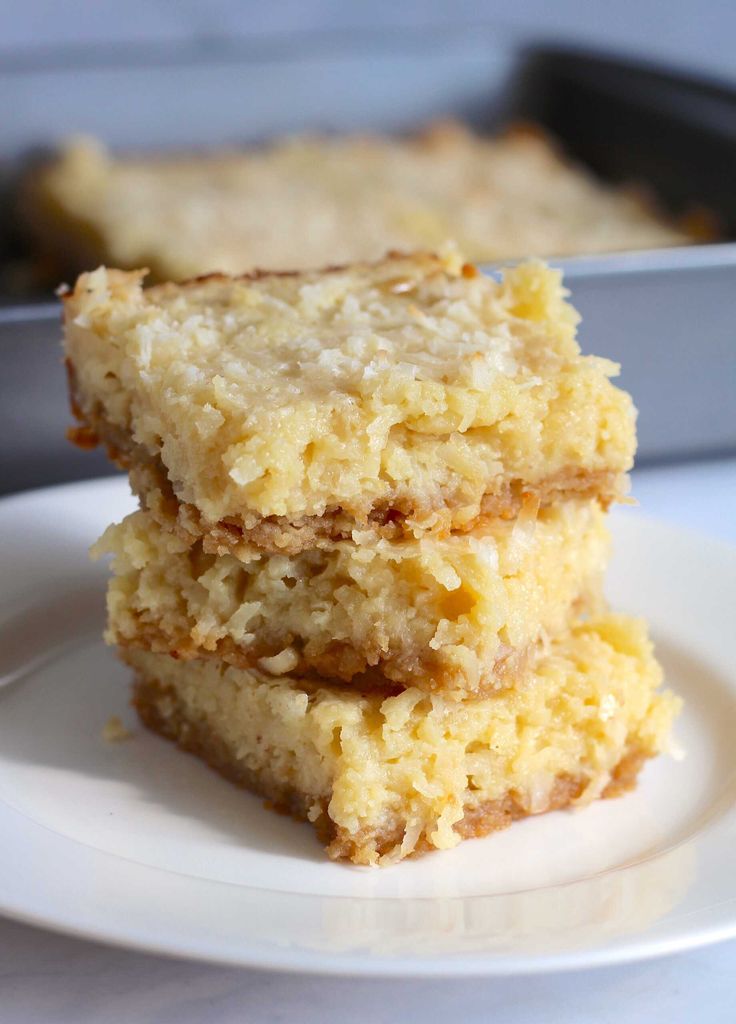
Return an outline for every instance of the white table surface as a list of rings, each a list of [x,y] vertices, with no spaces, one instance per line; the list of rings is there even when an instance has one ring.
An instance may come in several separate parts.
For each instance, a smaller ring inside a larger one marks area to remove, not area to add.
[[[736,942],[638,965],[537,978],[481,981],[377,981],[290,976],[173,961],[71,939],[7,921],[0,921],[0,1023],[7,1024],[268,1024],[297,1021],[301,1024],[324,1024],[331,1019],[349,1024],[409,1024],[447,1017],[468,1024],[492,1021],[504,1024],[718,1024],[736,1021]],[[736,459],[637,471],[633,489],[643,512],[736,542]]]

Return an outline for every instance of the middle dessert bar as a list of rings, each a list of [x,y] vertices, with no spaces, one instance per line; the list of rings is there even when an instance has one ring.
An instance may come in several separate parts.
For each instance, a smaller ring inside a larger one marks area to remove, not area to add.
[[[313,673],[366,686],[390,681],[427,690],[455,691],[458,696],[510,685],[527,672],[534,649],[548,636],[558,635],[571,621],[598,604],[609,545],[604,513],[596,501],[570,501],[539,511],[532,501],[515,521],[486,520],[467,533],[391,541],[376,539],[372,533],[293,555],[274,555],[243,544],[237,554],[212,555],[160,526],[150,513],[139,511],[107,530],[95,550],[115,554],[108,598],[110,643],[177,654],[178,658],[216,657],[238,667],[257,667],[273,675]]]

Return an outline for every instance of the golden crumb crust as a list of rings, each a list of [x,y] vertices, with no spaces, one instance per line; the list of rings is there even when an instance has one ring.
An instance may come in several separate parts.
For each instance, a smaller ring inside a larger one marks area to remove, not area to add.
[[[27,182],[22,205],[26,220],[43,252],[65,270],[75,272],[102,262],[128,269],[148,265],[159,280],[179,280],[214,270],[239,274],[257,266],[271,269],[316,267],[328,263],[377,258],[388,249],[434,248],[453,238],[475,262],[651,248],[688,243],[688,235],[659,218],[640,194],[610,188],[564,159],[540,132],[516,131],[494,138],[479,137],[458,124],[440,124],[412,138],[349,136],[341,138],[293,138],[248,151],[118,159],[93,139],[72,140]]]
[[[530,502],[515,521],[487,520],[468,533],[399,541],[376,540],[370,532],[294,555],[265,553],[243,544],[236,554],[212,555],[160,526],[150,513],[140,511],[108,529],[92,551],[97,555],[113,553],[113,573],[108,590],[108,642],[173,653],[180,658],[214,657],[241,667],[258,667],[274,675],[314,673],[367,686],[371,677],[462,696],[512,684],[524,674],[537,646],[563,630],[584,611],[602,603],[601,584],[610,546],[605,517],[597,502],[570,502],[540,511]]]
[[[665,749],[679,700],[658,689],[662,677],[642,622],[618,615],[577,625],[553,642],[526,685],[472,701],[454,702],[411,688],[398,693],[363,692],[318,681],[270,676],[212,661],[180,662],[167,655],[126,648],[121,653],[137,674],[134,702],[144,723],[206,760],[223,774],[316,825],[331,856],[363,864],[388,864],[419,851],[453,847],[460,839],[508,825],[515,817],[591,800],[632,784],[641,762]]]
[[[203,535],[249,533],[265,547],[299,546],[299,533],[329,536],[375,525],[413,534],[468,529],[482,514],[515,514],[526,492],[563,498],[566,490],[598,495],[604,504],[622,495],[635,448],[635,416],[630,397],[609,382],[618,367],[603,359],[581,355],[575,337],[576,313],[566,301],[559,274],[536,262],[507,270],[502,281],[486,278],[450,251],[442,257],[418,254],[313,273],[222,277],[143,289],[140,275],[102,269],[82,276],[65,300],[65,348],[71,371],[73,406],[84,426],[76,441],[90,445],[100,437],[123,462],[136,468],[146,503],[161,506],[172,494],[175,520]]]

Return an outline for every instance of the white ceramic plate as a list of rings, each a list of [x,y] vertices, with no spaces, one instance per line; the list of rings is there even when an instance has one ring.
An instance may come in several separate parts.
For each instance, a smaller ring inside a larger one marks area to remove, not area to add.
[[[291,970],[376,975],[503,975],[626,961],[684,949],[736,935],[736,658],[736,549],[623,512],[615,515],[615,556],[610,575],[610,595],[617,606],[649,617],[669,682],[687,701],[677,732],[685,759],[662,758],[645,768],[638,791],[622,799],[520,822],[506,832],[377,872],[328,862],[310,829],[274,814],[162,740],[141,730],[127,704],[126,672],[100,641],[105,567],[88,563],[86,549],[107,524],[133,508],[124,480],[112,479],[33,492],[0,502],[0,673],[15,673],[17,680],[0,694],[0,912],[64,931],[139,948],[229,963]],[[124,743],[106,744],[100,732],[112,714],[118,714],[135,735]]]

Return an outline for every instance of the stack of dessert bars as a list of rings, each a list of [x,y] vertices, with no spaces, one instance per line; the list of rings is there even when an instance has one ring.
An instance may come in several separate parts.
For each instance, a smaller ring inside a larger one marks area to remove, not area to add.
[[[635,447],[635,414],[630,398],[609,381],[617,368],[606,360],[579,354],[577,320],[557,273],[538,263],[521,264],[495,281],[449,250],[440,255],[403,255],[316,272],[211,277],[143,288],[143,273],[100,269],[82,276],[65,298],[65,342],[78,444],[104,443],[113,459],[127,469],[141,509],[107,530],[95,550],[113,553],[107,638],[135,672],[134,705],[145,724],[276,806],[313,823],[332,857],[380,865],[504,827],[518,818],[630,789],[643,762],[666,746],[677,699],[658,689],[661,677],[643,622],[607,612],[600,589],[609,551],[605,510],[624,494]]]

